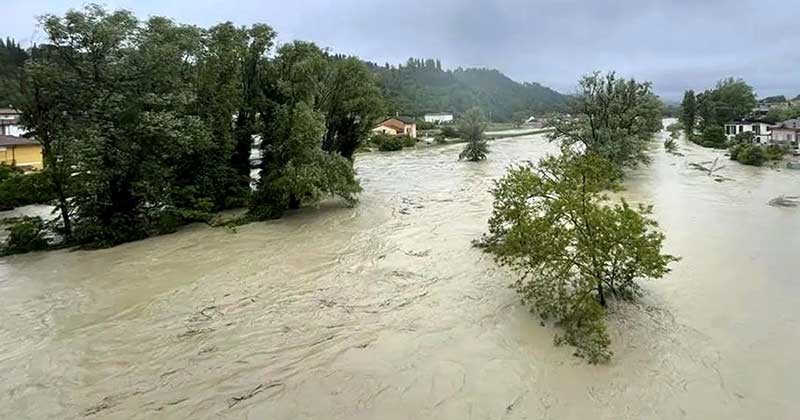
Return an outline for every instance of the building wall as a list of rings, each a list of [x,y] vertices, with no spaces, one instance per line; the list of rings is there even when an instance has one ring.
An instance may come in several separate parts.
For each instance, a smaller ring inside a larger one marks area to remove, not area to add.
[[[0,147],[0,163],[12,166],[28,166],[40,169],[43,167],[42,153],[40,145],[19,145],[15,146]]]
[[[21,137],[23,132],[19,125],[14,124],[10,125],[4,125],[0,124],[0,135],[3,135]]]
[[[800,134],[793,129],[788,129],[774,128],[772,132],[772,142],[778,144],[788,145],[797,148],[798,146],[798,141],[800,141]]]
[[[770,126],[765,123],[736,123],[734,124],[725,124],[725,133],[728,140],[733,140],[738,133],[749,132],[754,132],[754,142],[760,144],[770,144],[771,136]]]
[[[371,131],[374,133],[380,133],[390,135],[397,135],[397,131],[393,128],[385,126],[378,126]]]
[[[425,115],[423,119],[427,122],[434,123],[443,123],[452,122],[454,119],[453,115],[449,114],[445,114],[441,115]]]
[[[417,138],[417,129],[416,124],[412,124],[408,125],[405,125],[404,129],[404,133],[412,138]]]

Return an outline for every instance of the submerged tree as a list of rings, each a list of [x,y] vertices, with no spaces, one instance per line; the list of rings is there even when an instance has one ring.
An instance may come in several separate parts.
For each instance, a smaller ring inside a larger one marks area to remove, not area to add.
[[[693,90],[687,90],[685,93],[681,106],[680,117],[679,119],[684,128],[686,136],[691,139],[694,135],[694,131],[697,121],[697,106],[695,94]]]
[[[337,195],[352,204],[360,188],[351,162],[339,153],[323,150],[323,137],[326,130],[325,115],[320,108],[320,93],[328,63],[322,51],[313,43],[297,42],[280,47],[276,58],[270,65],[264,85],[266,101],[259,111],[263,122],[262,145],[262,164],[259,182],[251,208],[251,214],[258,219],[279,218],[286,210],[297,208],[304,202],[313,204],[326,195]]]
[[[461,118],[458,125],[458,130],[461,138],[467,142],[459,156],[459,160],[464,159],[471,161],[477,161],[484,160],[489,152],[487,143],[484,137],[484,132],[487,125],[486,119],[480,109],[476,108],[472,108],[465,113]]]
[[[583,78],[580,82],[580,88],[569,107],[569,115],[555,118],[551,123],[555,130],[550,135],[551,140],[561,142],[562,146],[570,148],[574,145],[603,157],[620,166],[633,167],[641,163],[647,163],[649,159],[645,152],[648,144],[655,133],[661,129],[661,102],[652,91],[650,83],[639,83],[634,80],[618,79],[614,72],[604,75],[596,72]]]
[[[384,114],[384,105],[374,77],[364,63],[354,57],[341,59],[333,57],[329,59],[326,71],[322,81],[323,93],[320,99],[320,107],[325,116],[326,127],[323,144],[323,149],[329,152],[335,152],[352,161],[354,152],[367,138],[376,120]]]
[[[608,348],[610,343],[603,319],[609,298],[632,299],[642,293],[637,280],[648,278],[660,278],[669,271],[668,265],[677,259],[661,252],[664,235],[658,231],[656,222],[649,218],[652,209],[645,207],[633,207],[623,200],[612,205],[602,191],[617,189],[618,169],[615,164],[595,154],[577,155],[566,153],[560,156],[542,159],[537,166],[524,165],[511,169],[494,187],[495,204],[488,231],[480,243],[499,263],[515,270],[521,277],[513,284],[526,303],[544,318],[554,320],[565,332],[555,340],[576,346],[578,354],[593,363],[606,361],[612,355]]]

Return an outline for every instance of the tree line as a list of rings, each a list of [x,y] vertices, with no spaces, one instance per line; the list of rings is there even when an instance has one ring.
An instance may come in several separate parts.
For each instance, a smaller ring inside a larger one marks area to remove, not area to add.
[[[405,65],[393,66],[386,64],[367,63],[376,76],[389,112],[419,117],[427,113],[441,112],[466,113],[470,108],[478,107],[485,113],[489,120],[497,122],[511,122],[517,113],[523,112],[527,118],[534,114],[542,114],[562,110],[566,102],[566,96],[536,83],[518,83],[497,70],[478,68],[446,70],[439,59],[419,59],[411,58]]]
[[[383,104],[372,72],[358,59],[332,55],[309,42],[298,41],[275,47],[275,31],[265,23],[241,28],[225,22],[207,29],[179,24],[160,16],[141,21],[128,11],[110,11],[92,4],[61,16],[45,15],[39,20],[48,42],[37,47],[23,69],[20,106],[23,113],[22,123],[43,146],[44,173],[54,189],[60,218],[59,229],[70,245],[109,246],[159,233],[171,232],[184,223],[209,220],[217,211],[235,207],[249,206],[249,219],[258,220],[281,217],[285,211],[335,194],[352,204],[360,190],[352,164],[353,153],[383,112]],[[251,149],[260,149],[259,180],[251,189]]]

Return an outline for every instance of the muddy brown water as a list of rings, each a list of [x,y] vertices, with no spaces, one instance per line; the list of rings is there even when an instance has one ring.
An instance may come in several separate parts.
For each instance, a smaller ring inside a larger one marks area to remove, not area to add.
[[[767,206],[769,199],[781,194],[800,194],[800,173],[728,164],[720,173],[733,180],[719,183],[688,164],[713,159],[717,153],[681,143],[682,157],[665,154],[659,144],[653,150],[653,165],[629,174],[626,197],[655,205],[655,213],[667,235],[666,250],[684,258],[665,279],[648,283],[642,303],[615,307],[610,323],[615,357],[609,365],[591,366],[571,355],[570,347],[553,347],[553,332],[525,309],[509,286],[513,277],[469,244],[484,231],[492,203],[487,191],[509,164],[538,158],[554,150],[540,135],[492,142],[490,160],[475,164],[456,161],[460,145],[357,157],[364,193],[358,206],[349,209],[335,202],[295,213],[279,221],[253,224],[232,231],[195,225],[175,234],[99,251],[49,252],[0,259],[0,418],[58,419],[235,418],[270,419],[655,419],[796,419],[800,380],[800,209]]]

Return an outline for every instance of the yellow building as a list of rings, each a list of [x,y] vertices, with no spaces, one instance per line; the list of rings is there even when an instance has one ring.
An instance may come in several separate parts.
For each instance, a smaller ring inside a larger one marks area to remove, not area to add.
[[[35,170],[42,169],[43,165],[42,150],[41,145],[34,140],[26,138],[13,136],[0,135],[0,164],[12,166],[25,170]]]

